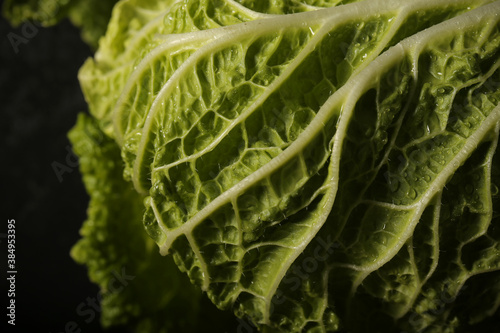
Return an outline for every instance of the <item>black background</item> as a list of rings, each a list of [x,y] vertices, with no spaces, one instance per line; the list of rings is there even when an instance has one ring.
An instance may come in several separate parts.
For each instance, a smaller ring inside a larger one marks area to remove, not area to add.
[[[0,22],[0,123],[1,193],[2,219],[0,233],[6,235],[8,219],[16,219],[16,328],[8,325],[5,307],[2,313],[0,327],[8,327],[1,332],[79,332],[101,332],[98,317],[89,323],[76,313],[76,308],[89,297],[97,297],[98,288],[88,281],[86,268],[75,263],[69,256],[70,249],[80,237],[78,231],[86,215],[88,200],[74,158],[69,151],[68,131],[75,123],[77,114],[87,109],[77,78],[78,69],[92,53],[86,44],[81,41],[79,31],[66,20],[54,27],[24,26],[13,28],[1,17]],[[2,237],[0,246],[2,255],[0,262],[2,281],[1,293],[2,305],[7,306],[8,299],[6,279],[7,249],[6,238]],[[27,38],[15,48],[9,38]],[[59,178],[54,170],[54,165],[65,167]]]

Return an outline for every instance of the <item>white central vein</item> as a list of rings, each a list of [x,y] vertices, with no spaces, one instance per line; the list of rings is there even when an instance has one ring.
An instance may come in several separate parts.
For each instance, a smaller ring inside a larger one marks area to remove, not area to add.
[[[281,15],[225,27],[210,29],[198,32],[167,36],[165,44],[160,45],[158,51],[154,50],[151,56],[147,56],[142,62],[141,66],[147,66],[154,59],[154,55],[162,53],[162,48],[171,49],[170,42],[181,44],[178,40],[199,40],[202,35],[207,42],[192,54],[186,62],[181,65],[167,81],[158,94],[152,104],[143,127],[141,140],[138,149],[137,157],[134,163],[133,182],[137,191],[141,193],[147,193],[147,189],[141,184],[140,166],[143,160],[147,144],[151,140],[148,136],[157,113],[162,111],[162,101],[175,89],[182,78],[195,66],[198,61],[216,51],[245,39],[284,29],[306,27],[317,25],[327,22],[339,23],[349,21],[365,19],[372,16],[376,13],[400,11],[402,9],[412,11],[416,8],[424,9],[430,6],[435,6],[434,2],[414,3],[410,1],[403,6],[399,0],[375,0],[361,6],[356,3],[349,5],[309,12],[286,15]],[[117,137],[121,140],[121,134],[124,130],[120,127],[122,115],[117,112],[115,116],[115,125],[117,125]],[[130,85],[135,83],[131,76]],[[135,72],[132,76],[135,77]]]
[[[166,235],[166,240],[160,247],[160,253],[166,254],[175,239],[181,235],[187,235],[204,220],[223,205],[232,202],[245,191],[280,168],[305,148],[317,134],[321,132],[338,107],[342,104],[341,116],[333,141],[333,147],[329,169],[329,180],[331,186],[324,202],[321,216],[315,224],[311,226],[310,233],[299,245],[293,247],[292,252],[282,264],[278,275],[271,285],[265,298],[269,309],[272,296],[289,268],[319,231],[328,216],[336,196],[341,152],[348,124],[357,101],[363,92],[386,70],[403,57],[412,44],[424,43],[430,34],[419,34],[419,39],[411,38],[407,43],[391,49],[371,62],[367,59],[366,63],[368,67],[355,73],[347,83],[331,96],[321,108],[315,118],[287,149],[269,162],[220,195],[197,213],[189,220],[178,228],[171,230],[162,229]],[[233,26],[214,29],[203,33],[210,36],[210,42],[203,45],[171,76],[156,97],[148,113],[134,166],[134,184],[139,191],[147,192],[140,183],[140,168],[148,140],[148,135],[158,112],[162,112],[161,101],[174,90],[181,78],[189,73],[199,60],[216,51],[246,38],[292,27],[299,27],[310,24],[316,25],[320,22],[343,22],[361,17],[369,17],[382,8],[388,12],[404,9],[413,13],[419,5],[427,9],[437,5],[435,0],[415,3],[407,2],[405,7],[401,7],[401,2],[396,0],[388,1],[376,0],[363,5],[355,4],[311,12],[254,21]],[[498,106],[485,120],[478,131],[473,134],[464,146],[463,150],[448,164],[421,199],[420,203],[429,202],[445,182],[448,176],[453,173],[475,148],[482,138],[500,119],[500,109]],[[367,276],[369,271],[379,268],[383,264],[402,246],[410,236],[417,219],[415,218],[410,223],[397,246],[376,264],[362,268]],[[146,69],[153,57],[172,48],[171,43],[165,43],[153,51],[153,55],[141,63],[141,68]],[[314,44],[309,44],[300,52],[303,56],[312,51]],[[319,39],[329,29],[323,28],[310,40]],[[394,25],[391,32],[382,41],[387,43],[398,25]],[[414,216],[420,215],[423,205],[418,205]],[[379,51],[386,45],[380,42]],[[269,321],[267,310],[265,322]],[[461,28],[455,24],[452,29]],[[158,215],[158,223],[163,224]],[[451,3],[459,3],[456,1],[447,1]],[[276,86],[281,82],[276,80]]]
[[[268,163],[219,196],[201,210],[189,220],[181,226],[168,232],[167,240],[161,247],[161,253],[167,253],[174,239],[184,233],[189,232],[197,225],[216,210],[226,203],[230,202],[232,198],[238,197],[241,193],[279,168],[294,157],[298,152],[302,151],[313,138],[321,131],[331,115],[332,111],[342,100],[349,90],[345,86],[340,89],[345,93],[339,93],[339,89],[321,108],[317,115],[293,143],[281,154],[276,157]],[[331,22],[335,22],[335,20],[346,16],[342,13],[331,18]],[[373,14],[373,12],[361,12],[360,15],[364,15]],[[320,33],[317,33],[314,38],[320,38]],[[389,33],[386,38],[388,41],[391,37]],[[309,53],[309,49],[302,51]],[[327,33],[326,28],[324,33]]]

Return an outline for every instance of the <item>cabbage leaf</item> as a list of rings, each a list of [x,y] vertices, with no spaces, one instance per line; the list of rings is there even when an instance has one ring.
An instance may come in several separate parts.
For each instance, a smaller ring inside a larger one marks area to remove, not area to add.
[[[105,136],[92,118],[81,114],[69,135],[74,151],[78,156],[84,184],[90,196],[88,216],[80,231],[82,238],[72,248],[71,255],[75,261],[87,266],[90,279],[100,286],[99,294],[86,300],[85,305],[76,309],[85,322],[93,321],[95,314],[90,313],[87,309],[100,310],[102,326],[106,328],[114,326],[133,328],[136,332],[192,332],[201,331],[207,324],[220,332],[227,330],[228,324],[234,326],[234,321],[203,299],[200,289],[190,283],[186,276],[179,271],[170,257],[163,257],[159,254],[153,241],[145,233],[140,221],[143,213],[142,196],[135,192],[131,183],[125,181],[122,176],[123,168],[120,158],[120,149],[113,140]]]
[[[393,0],[338,1],[126,0],[118,3],[95,57],[84,64],[79,76],[91,113],[102,132],[119,147],[124,178],[132,183],[138,197],[144,197],[143,224],[163,255],[171,258],[218,308],[230,310],[264,332],[458,332],[477,329],[482,322],[498,324],[500,301],[500,145],[500,2],[448,0],[397,1]],[[167,282],[158,292],[170,293]]]

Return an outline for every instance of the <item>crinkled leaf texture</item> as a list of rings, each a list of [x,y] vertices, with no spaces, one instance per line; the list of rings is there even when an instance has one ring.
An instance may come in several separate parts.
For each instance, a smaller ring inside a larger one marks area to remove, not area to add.
[[[91,198],[88,210],[88,218],[80,231],[83,238],[71,249],[71,254],[75,261],[87,265],[90,279],[100,286],[102,314],[101,321],[104,327],[123,325],[135,327],[139,332],[150,332],[185,331],[190,328],[199,311],[198,303],[201,295],[179,272],[171,258],[160,256],[153,241],[145,233],[140,221],[143,211],[142,196],[135,192],[131,184],[122,178],[123,168],[120,158],[120,150],[114,141],[103,134],[92,118],[81,114],[76,125],[69,134],[75,153],[79,156],[80,168],[85,186]],[[157,293],[159,288],[165,288],[161,294]],[[182,318],[176,321],[172,318]]]
[[[90,197],[88,216],[80,231],[82,238],[71,250],[71,255],[76,262],[87,265],[90,279],[100,286],[99,296],[94,298],[100,300],[101,320],[104,327],[117,326],[127,326],[144,333],[189,332],[202,331],[207,324],[220,332],[227,331],[234,323],[228,314],[220,313],[213,305],[201,298],[201,291],[190,283],[188,278],[180,272],[171,258],[160,255],[154,242],[145,232],[141,222],[144,209],[142,196],[135,191],[131,183],[124,180],[119,148],[113,140],[105,136],[98,126],[95,120],[81,113],[76,124],[69,134],[75,153],[79,156],[80,168],[85,186]],[[78,311],[86,321],[94,318],[83,308]],[[87,302],[88,307],[97,306]]]
[[[233,309],[237,315],[269,332],[457,332],[477,329],[482,322],[498,324],[500,300],[500,156],[498,143],[500,127],[500,2],[441,0],[397,1],[368,0],[337,6],[340,1],[120,1],[96,56],[84,65],[79,75],[91,112],[104,132],[119,144],[127,178],[132,181],[137,192],[145,196],[144,226],[163,254],[171,257],[219,308]],[[168,284],[161,291],[169,293]]]

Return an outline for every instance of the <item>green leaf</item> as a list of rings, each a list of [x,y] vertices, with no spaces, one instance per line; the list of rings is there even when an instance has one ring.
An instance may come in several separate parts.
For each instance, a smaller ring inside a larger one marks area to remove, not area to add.
[[[104,132],[118,142],[125,174],[145,200],[144,226],[163,254],[172,257],[179,268],[220,308],[231,310],[268,332],[462,332],[498,315],[500,303],[499,163],[498,144],[500,125],[500,2],[435,0],[407,1],[368,0],[344,5],[336,1],[185,1],[122,2],[117,6],[108,31],[94,59],[88,60],[79,75],[91,112]]]
[[[142,332],[174,332],[192,330],[198,317],[201,293],[180,273],[171,258],[160,256],[152,240],[147,237],[141,222],[143,210],[142,197],[134,191],[131,184],[122,179],[122,164],[120,160],[120,151],[115,142],[104,135],[97,126],[95,120],[81,114],[75,127],[69,134],[75,153],[79,156],[80,168],[85,186],[90,196],[88,216],[81,229],[82,239],[71,249],[71,254],[76,262],[87,265],[90,279],[100,286],[101,321],[104,327],[123,325],[131,326]]]

